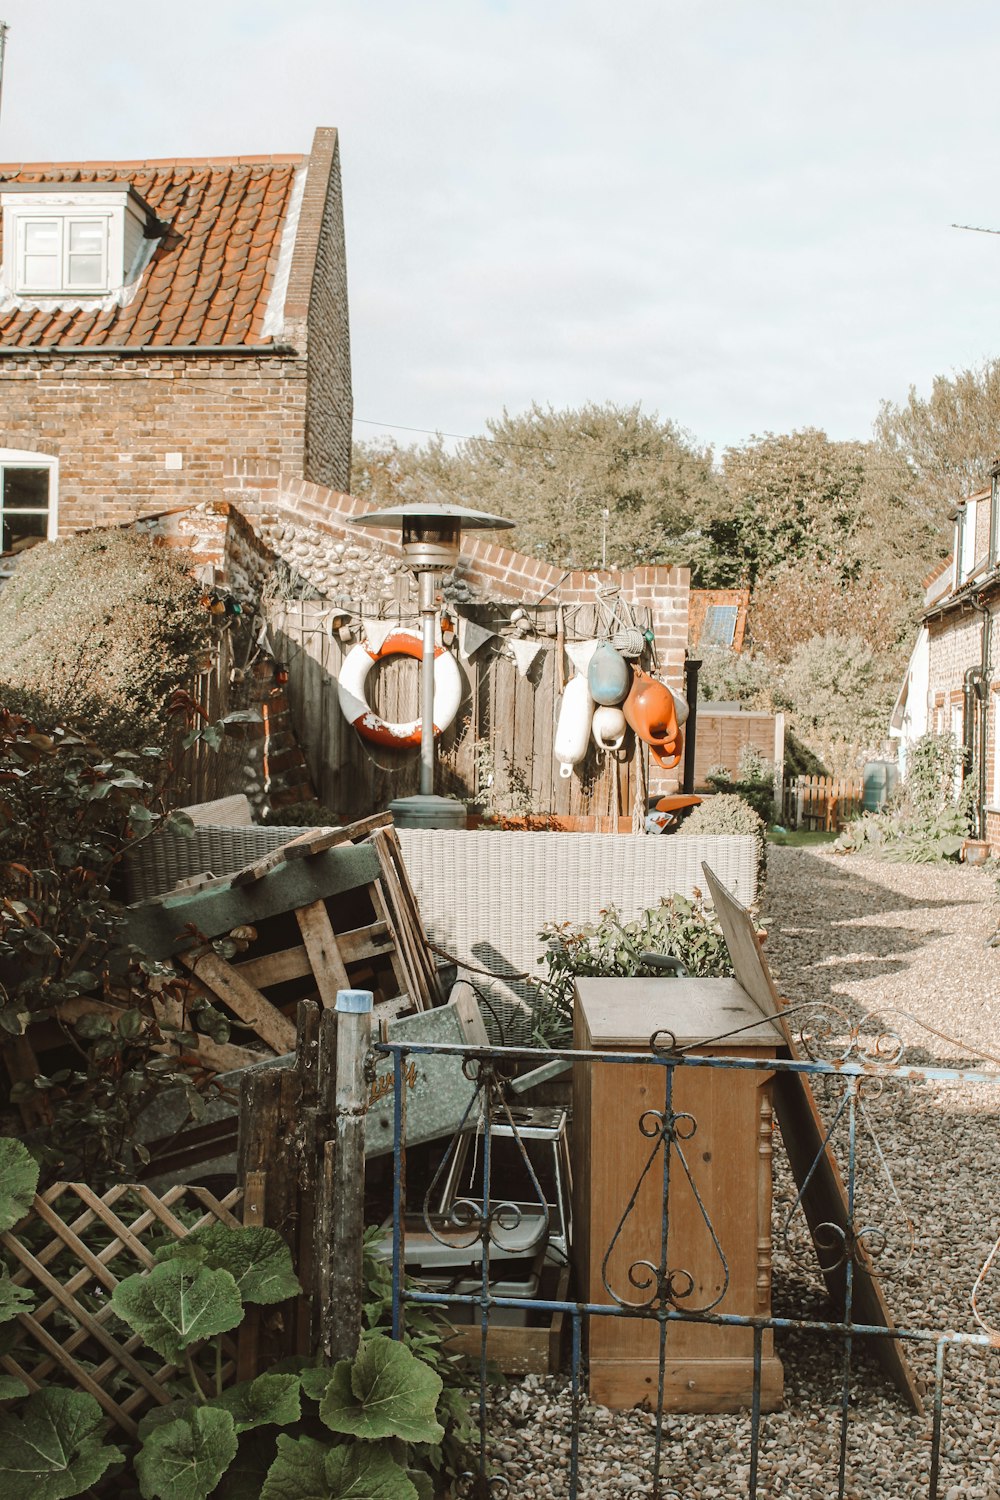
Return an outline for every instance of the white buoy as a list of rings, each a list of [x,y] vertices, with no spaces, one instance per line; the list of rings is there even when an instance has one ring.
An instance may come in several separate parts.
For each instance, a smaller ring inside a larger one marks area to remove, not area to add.
[[[586,677],[577,674],[569,682],[563,692],[554,743],[554,755],[560,763],[560,776],[566,778],[571,776],[575,765],[584,759],[587,753],[594,707]]]
[[[603,705],[598,705],[594,711],[592,723],[592,735],[597,748],[602,751],[613,751],[621,748],[627,729],[627,723],[623,712],[620,707]]]

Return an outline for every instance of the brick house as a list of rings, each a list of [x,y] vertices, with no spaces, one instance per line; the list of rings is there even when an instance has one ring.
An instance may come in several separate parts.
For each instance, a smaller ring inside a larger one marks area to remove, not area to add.
[[[990,842],[994,853],[1000,853],[1000,679],[995,670],[1000,658],[1000,463],[992,472],[991,486],[965,498],[952,513],[955,530],[953,554],[926,579],[924,617],[906,677],[894,711],[890,731],[900,742],[900,759],[904,766],[907,749],[923,732],[951,732],[965,751],[965,777],[975,777],[974,794],[977,836]]]
[[[337,131],[320,128],[308,154],[170,161],[0,165],[3,260],[0,276],[0,552],[8,557],[42,538],[217,500],[235,475],[267,464],[337,490],[349,489],[352,401],[342,200]]]

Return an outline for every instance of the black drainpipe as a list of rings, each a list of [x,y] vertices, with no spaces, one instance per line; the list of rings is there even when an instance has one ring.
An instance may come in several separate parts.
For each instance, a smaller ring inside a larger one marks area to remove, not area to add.
[[[991,624],[991,613],[981,594],[971,600],[973,607],[982,613],[981,654],[980,665],[966,670],[964,684],[964,736],[967,748],[971,748],[970,738],[974,733],[971,694],[979,698],[978,771],[975,816],[975,836],[982,841],[986,836],[986,785],[987,781],[986,760],[989,703]],[[971,756],[967,764],[971,769]]]
[[[685,727],[682,792],[687,795],[692,795],[694,786],[698,687],[698,676],[702,661],[688,658],[684,663],[685,681],[685,695],[690,709]]]

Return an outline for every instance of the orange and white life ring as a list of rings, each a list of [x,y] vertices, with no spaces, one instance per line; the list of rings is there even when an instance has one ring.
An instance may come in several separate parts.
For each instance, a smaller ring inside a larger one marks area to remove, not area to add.
[[[393,655],[405,655],[418,659],[422,659],[422,638],[418,632],[400,629],[391,633],[377,651],[365,641],[355,644],[345,657],[338,679],[338,693],[341,711],[365,741],[384,747],[397,748],[421,745],[422,720],[399,723],[385,721],[375,714],[367,701],[366,686],[368,675],[375,663]],[[462,680],[460,670],[453,656],[439,645],[435,650],[433,711],[434,733],[438,735],[448,728],[457,715],[462,695]]]

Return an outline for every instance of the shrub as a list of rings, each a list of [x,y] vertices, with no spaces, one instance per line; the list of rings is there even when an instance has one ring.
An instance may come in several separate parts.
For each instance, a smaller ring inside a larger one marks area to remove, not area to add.
[[[115,872],[124,850],[163,821],[152,811],[162,759],[157,751],[120,751],[108,758],[97,745],[61,725],[12,713],[0,706],[0,884],[5,899],[0,904],[0,1040],[25,1035],[38,1046],[40,1075],[13,1085],[10,1097],[44,1127],[38,1143],[46,1164],[95,1184],[130,1169],[137,1117],[161,1089],[179,1084],[188,1090],[188,1104],[196,1114],[202,1108],[186,1065],[156,1050],[167,1039],[158,1008],[162,1001],[180,1000],[191,1020],[197,1004],[188,1001],[187,986],[169,966],[146,960],[126,943],[123,911],[110,893]],[[209,1006],[199,1012],[197,1026],[224,1040],[225,1020]],[[183,814],[167,821],[182,827]]]
[[[169,693],[190,680],[193,658],[212,643],[213,621],[189,572],[191,557],[160,545],[147,535],[123,530],[90,532],[34,547],[20,559],[13,577],[0,590],[0,680],[43,699],[54,716],[83,725],[108,750],[162,741]]]
[[[712,646],[704,649],[698,680],[699,700],[714,701],[736,701],[749,708],[771,711],[774,705],[773,688],[777,674],[773,665],[763,657],[749,652],[737,653],[726,647]]]
[[[839,853],[865,853],[893,861],[926,863],[956,858],[971,829],[971,815],[975,789],[975,768],[970,772],[959,796],[955,797],[956,778],[964,753],[951,733],[939,735],[926,734],[914,743],[907,758],[907,777],[893,805],[883,811],[865,813],[850,823],[832,847]]]
[[[759,881],[763,881],[766,869],[766,825],[759,813],[740,795],[726,793],[708,797],[685,818],[676,836],[723,835],[751,835],[757,843],[757,864]]]
[[[827,760],[835,774],[847,772],[882,746],[897,687],[892,660],[876,652],[858,635],[846,636],[831,632],[814,636],[794,649],[780,681],[782,702],[791,712],[791,727]]]
[[[539,1042],[555,1047],[571,1045],[573,994],[577,976],[625,977],[663,975],[642,963],[643,952],[675,956],[690,975],[701,977],[729,977],[733,973],[724,937],[715,914],[698,896],[690,900],[675,893],[626,923],[613,907],[602,914],[596,923],[577,926],[568,922],[547,924],[538,935],[546,944],[546,954],[538,961],[547,965],[547,977],[539,983],[542,999],[535,1012],[535,1033]]]

